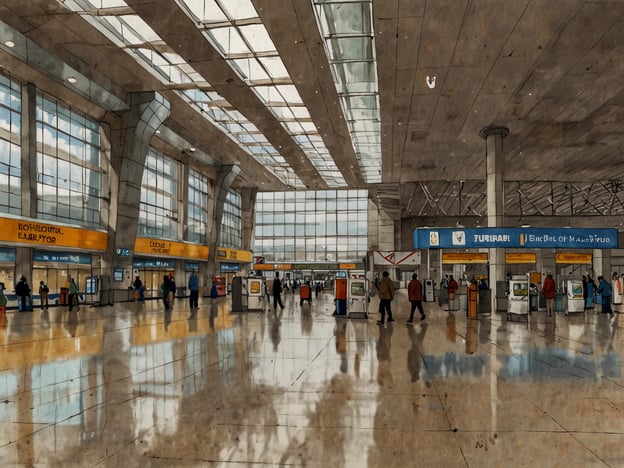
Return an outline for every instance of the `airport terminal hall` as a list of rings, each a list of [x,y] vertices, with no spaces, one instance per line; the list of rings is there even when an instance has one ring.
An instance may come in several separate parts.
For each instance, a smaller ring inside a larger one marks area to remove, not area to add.
[[[624,182],[624,0],[0,0],[0,467],[36,468],[212,467],[406,468],[624,467],[624,318]]]

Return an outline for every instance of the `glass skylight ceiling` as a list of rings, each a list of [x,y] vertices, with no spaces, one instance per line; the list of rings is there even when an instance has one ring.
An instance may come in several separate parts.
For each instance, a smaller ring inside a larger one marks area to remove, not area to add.
[[[119,47],[123,49],[164,84],[190,85],[189,89],[176,92],[200,111],[202,115],[217,126],[285,184],[295,188],[306,187],[286,161],[259,130],[219,94],[210,89],[210,85],[180,56],[172,51],[156,33],[122,0],[66,0],[59,3],[72,11],[91,14],[82,16]],[[262,57],[266,62],[266,70],[279,71],[281,63],[276,64],[273,57]],[[231,8],[240,5],[241,11],[248,11],[257,17],[255,10],[250,11],[246,2],[227,0]],[[285,96],[291,96],[292,90],[283,90]],[[250,29],[246,34],[261,34]],[[203,0],[188,3],[203,4]],[[109,8],[110,15],[106,15]]]
[[[372,19],[372,0],[357,1],[353,0],[312,0],[313,5],[332,71],[337,90],[349,129],[355,152],[365,179],[369,183],[381,183],[381,132],[374,38]]]
[[[175,0],[182,6],[202,32],[243,81],[249,85],[254,92],[281,124],[286,131],[303,150],[329,187],[345,187],[346,183],[324,143],[285,67],[276,48],[250,0]]]

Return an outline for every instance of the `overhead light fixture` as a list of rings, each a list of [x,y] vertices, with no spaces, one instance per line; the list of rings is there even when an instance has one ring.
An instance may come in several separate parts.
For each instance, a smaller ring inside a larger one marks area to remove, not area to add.
[[[67,81],[72,84],[75,84],[77,81],[76,77],[72,76],[71,76],[67,78]]]
[[[194,147],[190,147],[189,150],[191,152],[196,152],[196,148]]]
[[[8,40],[3,43],[8,47],[11,48],[15,47],[15,42],[11,40]]]

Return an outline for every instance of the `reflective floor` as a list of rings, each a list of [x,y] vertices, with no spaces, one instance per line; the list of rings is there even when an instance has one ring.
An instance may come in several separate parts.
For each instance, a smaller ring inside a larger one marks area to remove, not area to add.
[[[184,466],[436,467],[560,466],[565,467],[624,466],[624,395],[622,367],[624,344],[617,313],[613,318],[591,311],[578,315],[547,317],[541,312],[507,321],[505,313],[467,321],[463,311],[448,312],[436,304],[426,303],[426,324],[404,325],[410,309],[403,290],[393,304],[395,323],[376,326],[377,314],[371,313],[368,320],[333,318],[332,294],[325,294],[301,307],[297,297],[287,292],[284,311],[230,313],[230,298],[200,300],[200,309],[191,314],[187,299],[177,299],[172,313],[165,313],[158,302],[128,303],[102,308],[83,307],[71,313],[57,308],[29,313],[8,312],[0,322],[0,458],[2,466],[101,466],[105,467]],[[377,310],[375,297],[370,309]]]

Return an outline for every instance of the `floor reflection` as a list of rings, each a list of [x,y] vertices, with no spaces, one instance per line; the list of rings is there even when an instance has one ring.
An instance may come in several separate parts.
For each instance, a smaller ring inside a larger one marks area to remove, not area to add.
[[[31,313],[6,313],[0,328],[0,429],[4,435],[0,455],[4,465],[36,466],[145,466],[155,463],[170,466],[220,466],[253,464],[311,466],[548,466],[556,455],[558,464],[620,466],[624,456],[612,438],[624,437],[621,427],[622,347],[618,314],[611,318],[591,311],[575,315],[534,313],[525,320],[506,321],[506,314],[467,319],[464,311],[448,311],[435,304],[427,304],[427,320],[406,327],[410,305],[400,290],[393,308],[396,321],[379,327],[373,312],[367,320],[333,317],[333,298],[329,291],[302,305],[295,294],[284,295],[285,309],[230,313],[230,298],[205,299],[192,311],[182,299],[168,312],[156,301],[70,311],[56,307]],[[512,447],[522,447],[512,459]],[[378,310],[374,299],[370,310]]]

